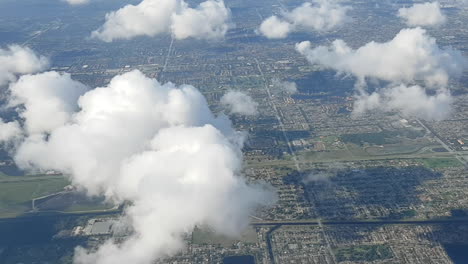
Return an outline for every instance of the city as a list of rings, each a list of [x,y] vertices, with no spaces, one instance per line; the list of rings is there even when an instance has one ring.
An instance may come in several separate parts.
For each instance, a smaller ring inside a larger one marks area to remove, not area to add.
[[[106,12],[136,1],[99,1],[85,6],[71,7],[64,4],[44,7],[32,0],[17,3],[9,0],[0,3],[0,48],[18,42],[51,59],[50,70],[69,74],[90,89],[107,86],[115,76],[138,70],[162,84],[170,82],[178,86],[189,84],[197,88],[205,98],[212,113],[229,116],[233,129],[247,133],[242,153],[242,174],[248,184],[265,186],[275,191],[276,203],[258,209],[248,216],[250,221],[243,232],[234,236],[219,234],[206,222],[182,233],[184,244],[178,252],[166,254],[152,263],[414,263],[466,263],[468,242],[468,93],[466,68],[459,79],[449,79],[453,110],[444,120],[427,120],[398,111],[369,111],[355,116],[357,77],[309,62],[295,47],[300,41],[310,41],[313,47],[326,46],[336,39],[341,39],[355,49],[371,41],[388,42],[405,26],[393,14],[414,1],[345,1],[350,7],[350,22],[328,32],[294,32],[286,39],[267,39],[257,32],[259,25],[268,17],[299,5],[305,1],[227,0],[235,26],[227,32],[224,40],[211,42],[195,39],[179,40],[168,34],[105,43],[89,37],[90,31],[99,27]],[[95,251],[108,240],[122,244],[136,231],[126,224],[125,213],[134,202],[107,199],[102,195],[90,195],[65,173],[53,170],[24,175],[16,167],[10,152],[5,148],[2,152],[0,183],[0,263],[73,263],[77,245]],[[450,47],[459,51],[466,57],[468,53],[468,8],[461,8],[449,0],[439,2],[448,19],[444,25],[426,30],[436,40],[439,47]],[[228,112],[222,102],[223,95],[232,90],[247,94],[258,104],[256,116]],[[4,109],[2,118],[9,121],[15,115]],[[370,80],[370,90],[386,82]],[[8,102],[6,93],[2,93],[2,103]],[[25,6],[21,12],[15,5]]]

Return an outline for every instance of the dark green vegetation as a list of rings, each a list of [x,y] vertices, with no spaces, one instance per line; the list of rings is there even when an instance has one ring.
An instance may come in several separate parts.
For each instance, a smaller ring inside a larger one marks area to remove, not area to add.
[[[335,250],[335,255],[338,262],[349,261],[365,261],[369,262],[379,260],[383,260],[392,258],[393,254],[389,246],[385,245],[358,245],[360,246],[355,246],[339,248]]]

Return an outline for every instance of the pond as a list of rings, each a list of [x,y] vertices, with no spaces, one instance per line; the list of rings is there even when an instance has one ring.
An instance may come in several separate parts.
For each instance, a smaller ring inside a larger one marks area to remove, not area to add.
[[[248,255],[244,255],[246,256],[231,256],[224,258],[223,263],[224,264],[255,264],[255,260],[254,256]]]

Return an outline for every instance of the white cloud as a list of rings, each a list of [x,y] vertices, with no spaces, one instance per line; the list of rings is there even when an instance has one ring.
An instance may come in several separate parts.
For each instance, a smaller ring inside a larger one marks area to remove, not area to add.
[[[95,251],[78,248],[74,258],[75,263],[86,264],[90,263],[97,264],[124,263],[147,264],[177,252],[184,246],[183,236],[197,225],[205,225],[222,234],[235,235],[248,224],[248,216],[256,207],[274,202],[275,196],[263,186],[248,185],[241,175],[243,134],[235,131],[225,116],[217,117],[212,114],[205,99],[197,89],[188,85],[177,87],[172,83],[161,84],[136,70],[116,77],[106,86],[86,92],[78,101],[79,110],[75,111],[66,122],[52,126],[47,136],[40,134],[30,134],[17,148],[15,160],[20,167],[28,169],[54,170],[69,174],[74,185],[84,188],[91,194],[104,195],[110,200],[116,202],[131,201],[125,212],[126,222],[135,232],[122,243],[116,244],[109,240]],[[52,101],[58,98],[76,98],[73,88],[61,87],[65,90],[45,88],[43,95],[49,95]],[[57,107],[47,110],[52,117],[60,115],[63,108]],[[25,124],[29,122],[30,117],[25,115]],[[33,75],[28,78],[45,77],[40,75]],[[73,85],[69,81],[63,85]],[[43,111],[39,107],[35,111]]]
[[[240,114],[249,116],[254,115],[258,113],[257,109],[258,105],[250,96],[240,91],[236,91],[230,90],[221,98],[221,104],[233,114]]]
[[[438,47],[435,39],[427,35],[426,30],[419,28],[403,29],[390,41],[383,43],[371,42],[355,50],[351,48],[342,40],[335,40],[331,46],[319,46],[315,48],[311,48],[311,43],[307,41],[296,45],[296,49],[307,58],[310,63],[315,64],[319,64],[325,67],[341,72],[353,74],[363,83],[367,77],[393,82],[413,83],[420,80],[429,86],[446,86],[450,76],[459,76],[467,65],[466,60],[460,52],[449,48],[443,49]]]
[[[16,80],[16,75],[33,73],[41,71],[47,68],[49,64],[47,59],[44,57],[36,55],[32,50],[26,47],[22,47],[18,45],[12,45],[5,49],[0,49],[0,87],[8,83]]]
[[[222,0],[208,0],[202,3],[195,8],[190,8],[187,3],[182,0],[144,0],[137,5],[127,5],[116,11],[107,14],[105,23],[102,27],[92,33],[92,36],[107,42],[110,42],[117,39],[130,39],[139,36],[153,36],[165,33],[171,33],[178,39],[182,39],[190,37],[201,39],[218,39],[223,38],[229,26],[230,12],[226,7]]]
[[[7,143],[15,139],[17,139],[21,137],[22,133],[21,127],[17,121],[14,121],[6,123],[1,119],[0,120],[0,143]]]
[[[229,27],[227,23],[230,17],[230,11],[225,6],[223,1],[207,1],[201,3],[196,9],[188,8],[186,3],[185,6],[180,13],[175,13],[172,18],[172,23],[171,28],[174,35],[177,39],[183,39],[191,37],[202,39],[220,39],[224,37]]]
[[[315,6],[310,3],[305,3],[301,6],[289,12],[284,13],[283,15],[287,20],[292,22],[295,27],[302,28],[306,30],[326,31],[334,28],[340,25],[346,21],[347,17],[346,13],[349,9],[349,7],[343,6],[338,3],[339,2],[328,0],[319,0]]]
[[[81,5],[86,4],[90,2],[90,0],[64,0],[71,5]]]
[[[448,90],[444,89],[438,90],[435,95],[428,95],[426,89],[420,86],[413,86],[399,85],[397,86],[391,86],[380,90],[369,95],[368,94],[359,96],[354,106],[353,114],[361,114],[370,111],[400,111],[404,116],[421,118],[428,120],[441,120],[447,117],[451,111],[451,105],[453,100]]]
[[[34,75],[24,75],[16,82],[9,86],[11,94],[9,106],[20,106],[19,111],[20,115],[25,121],[25,127],[28,133],[32,134],[39,133],[47,133],[66,123],[70,120],[71,115],[77,108],[76,100],[86,91],[86,86],[78,82],[72,80],[69,74],[60,74],[56,72],[48,72]]]
[[[322,169],[317,171],[313,171],[302,179],[302,183],[307,184],[318,182],[325,183],[331,183],[331,179],[341,172],[350,169],[341,163],[333,162],[335,163],[331,163],[324,165],[327,166]]]
[[[301,182],[305,184],[308,184],[316,182],[328,182],[334,175],[333,173],[327,172],[313,172],[304,177],[304,178]]]
[[[326,31],[334,29],[345,22],[348,18],[346,13],[350,8],[339,4],[339,1],[327,0],[318,0],[316,4],[309,3],[305,3],[289,12],[282,12],[281,17],[274,16],[270,17],[263,21],[259,28],[259,32],[268,38],[275,39],[287,37],[289,33],[297,31]]]
[[[295,82],[285,81],[281,81],[278,79],[273,79],[272,82],[273,86],[280,89],[280,90],[285,92],[289,94],[293,94],[297,93],[298,89],[296,84]]]
[[[269,39],[277,39],[286,38],[293,29],[293,25],[292,25],[288,22],[281,19],[276,16],[271,16],[262,22],[261,26],[260,24],[259,32]]]
[[[115,39],[129,39],[141,35],[154,36],[163,33],[168,33],[171,25],[171,16],[176,10],[181,9],[181,1],[175,0],[163,0],[159,1],[151,0],[143,0],[139,5],[127,5],[116,11],[106,14],[106,21],[102,27],[92,33],[92,36],[107,42],[111,42]]]
[[[321,46],[312,48],[309,41],[296,44],[296,49],[308,59],[312,64],[318,64],[342,73],[351,74],[358,78],[357,92],[358,96],[353,113],[357,115],[369,110],[400,111],[405,115],[434,120],[439,120],[447,117],[450,113],[452,98],[447,88],[449,79],[459,77],[468,64],[460,52],[449,48],[442,49],[437,46],[435,39],[427,35],[425,30],[418,28],[401,30],[392,40],[384,43],[371,42],[357,49],[352,49],[343,40],[335,40],[330,47]],[[392,85],[369,95],[365,90],[366,78],[385,80]],[[435,92],[435,95],[429,95]]]
[[[440,8],[439,2],[434,2],[430,3],[429,2],[425,3],[415,4],[411,7],[407,8],[400,8],[398,12],[398,16],[403,19],[408,26],[433,26],[440,25],[446,22],[446,18],[442,12]]]

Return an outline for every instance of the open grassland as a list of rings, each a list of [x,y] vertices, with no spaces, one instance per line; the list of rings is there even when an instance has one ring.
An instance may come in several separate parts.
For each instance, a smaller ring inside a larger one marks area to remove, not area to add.
[[[460,167],[464,165],[460,162],[460,161],[455,158],[447,157],[449,158],[433,158],[421,159],[421,160],[424,164],[426,167],[435,169],[438,168]]]
[[[63,190],[63,188],[69,184],[67,179],[60,175],[39,175],[17,176],[9,176],[2,174],[0,177],[0,218],[5,217],[12,217],[20,215],[30,210],[31,210],[31,201],[32,199],[59,192]]]
[[[37,175],[9,176],[4,174],[0,174],[0,218],[10,218],[20,216],[32,210],[32,199],[43,198],[36,200],[35,212],[55,212],[68,213],[106,211],[112,210],[115,205],[105,203],[103,199],[93,198],[88,198],[85,194],[76,192],[65,192],[61,193],[64,189],[64,187],[70,184],[69,180],[62,175]],[[58,194],[54,196],[48,196],[53,194]]]

